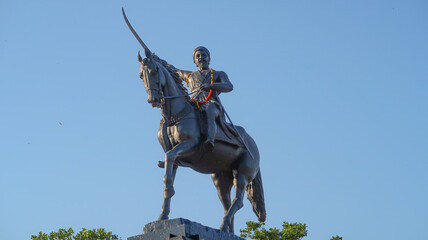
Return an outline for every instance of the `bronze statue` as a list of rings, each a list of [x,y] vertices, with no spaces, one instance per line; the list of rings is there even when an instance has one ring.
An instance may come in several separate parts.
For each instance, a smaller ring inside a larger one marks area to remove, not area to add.
[[[173,185],[178,166],[189,167],[201,173],[210,174],[217,189],[220,200],[224,206],[225,216],[219,230],[233,233],[233,221],[235,213],[243,206],[243,199],[245,190],[259,221],[265,221],[266,215],[262,182],[259,166],[259,154],[256,143],[247,133],[244,128],[226,122],[224,115],[227,114],[221,104],[218,94],[231,91],[233,87],[225,73],[209,69],[210,55],[208,49],[201,47],[196,48],[193,54],[193,60],[198,67],[198,71],[192,72],[177,69],[151,52],[135,32],[122,9],[124,18],[134,35],[143,47],[145,51],[146,58],[142,59],[138,53],[138,59],[141,64],[140,75],[148,94],[148,101],[152,106],[161,108],[162,118],[158,134],[158,139],[165,152],[165,162],[160,162],[159,166],[165,168],[164,186],[164,200],[159,220],[168,219],[171,199],[175,192]],[[230,193],[233,185],[235,189],[235,199],[231,202]],[[191,90],[189,94],[182,81],[187,83]]]

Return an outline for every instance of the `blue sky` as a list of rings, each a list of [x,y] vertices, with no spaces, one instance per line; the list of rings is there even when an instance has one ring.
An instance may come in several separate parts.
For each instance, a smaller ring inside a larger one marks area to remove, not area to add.
[[[123,6],[132,24],[151,50],[180,69],[194,70],[191,51],[201,44],[211,50],[211,68],[227,72],[235,90],[220,97],[234,123],[245,127],[259,146],[267,212],[267,227],[280,227],[283,221],[307,223],[309,232],[307,240],[329,239],[337,234],[347,239],[425,239],[428,226],[428,49],[428,5],[426,1],[155,1],[43,1],[1,0],[0,8],[0,239],[29,239],[32,234],[70,227],[77,229],[103,227],[125,238],[141,233],[144,225],[158,218],[162,201],[163,171],[155,166],[164,156],[156,137],[161,112],[147,104],[147,95],[138,76],[139,66],[136,54],[141,48],[128,29],[120,13]],[[180,167],[175,183],[176,193],[172,201],[171,218],[182,217],[218,228],[224,213],[210,177]],[[245,199],[245,207],[236,214],[236,229],[244,228],[246,221],[255,221],[249,202]]]

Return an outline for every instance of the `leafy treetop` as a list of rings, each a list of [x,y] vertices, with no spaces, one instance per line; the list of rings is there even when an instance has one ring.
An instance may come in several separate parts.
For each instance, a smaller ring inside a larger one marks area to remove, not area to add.
[[[254,222],[250,221],[246,223],[248,227],[239,231],[241,232],[240,236],[244,238],[248,238],[256,240],[299,240],[307,235],[307,228],[306,224],[298,223],[289,223],[284,221],[282,226],[283,228],[281,231],[276,228],[271,228],[268,230],[262,227],[266,224],[263,222]],[[334,236],[329,240],[344,240],[339,236]]]
[[[284,220],[283,226],[282,224],[283,228],[280,232],[278,228],[271,228],[267,230],[261,227],[265,225],[264,222],[256,222],[249,221],[247,224],[247,228],[240,230],[241,234],[240,236],[245,238],[249,238],[257,240],[299,240],[307,235],[306,224],[298,223],[289,223]]]
[[[75,231],[71,228],[68,229],[68,230],[60,228],[57,232],[51,232],[49,235],[40,231],[38,235],[32,235],[31,238],[33,240],[117,240],[119,239],[117,235],[113,234],[111,233],[113,232],[107,232],[102,228],[90,230],[88,230],[84,228],[79,232],[75,235],[73,235]]]

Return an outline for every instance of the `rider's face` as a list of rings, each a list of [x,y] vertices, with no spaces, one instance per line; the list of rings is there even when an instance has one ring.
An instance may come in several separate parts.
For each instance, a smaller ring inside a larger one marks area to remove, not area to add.
[[[202,50],[203,51],[197,51],[194,56],[194,61],[198,68],[203,69],[207,69],[209,65],[210,59],[209,54],[208,56],[207,52]]]

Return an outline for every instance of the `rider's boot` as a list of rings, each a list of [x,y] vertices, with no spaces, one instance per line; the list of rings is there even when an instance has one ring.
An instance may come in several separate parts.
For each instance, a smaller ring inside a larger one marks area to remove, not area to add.
[[[215,144],[213,140],[207,139],[204,143],[203,148],[204,146],[204,151],[211,152],[215,149],[214,148]]]

